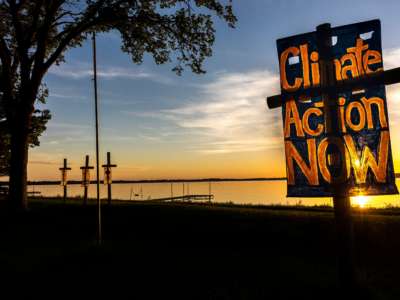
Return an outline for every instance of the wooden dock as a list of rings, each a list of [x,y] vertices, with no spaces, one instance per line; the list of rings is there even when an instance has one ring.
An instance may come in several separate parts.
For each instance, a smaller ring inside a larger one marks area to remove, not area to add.
[[[179,201],[183,202],[200,201],[205,201],[210,202],[214,199],[214,195],[210,194],[206,194],[202,195],[184,195],[173,197],[160,198],[144,200],[144,201],[149,202],[175,202]]]
[[[27,194],[31,196],[40,195],[41,195],[41,192],[39,191],[27,191]]]

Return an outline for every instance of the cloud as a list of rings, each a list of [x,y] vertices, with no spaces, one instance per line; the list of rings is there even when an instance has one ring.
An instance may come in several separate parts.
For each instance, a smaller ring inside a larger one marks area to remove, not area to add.
[[[392,49],[387,49],[383,50],[383,57],[384,67],[386,70],[389,69],[395,68],[400,66],[400,48],[390,48]]]
[[[48,165],[59,165],[59,162],[43,161],[30,160],[29,163],[30,164]]]
[[[81,100],[87,100],[88,98],[86,96],[82,95],[76,95],[66,94],[56,93],[50,92],[50,96],[51,98],[55,98],[64,99],[70,101],[74,101],[81,102]]]
[[[159,116],[173,121],[181,128],[192,130],[194,134],[206,136],[194,149],[200,153],[209,154],[242,152],[259,151],[281,147],[281,140],[280,133],[281,123],[278,111],[272,112],[267,109],[265,99],[267,95],[279,93],[279,79],[277,75],[265,70],[255,70],[250,72],[234,73],[217,73],[214,81],[203,86],[199,96],[188,104],[172,109],[160,111]]]
[[[148,72],[141,70],[137,67],[136,68],[132,67],[128,68],[124,67],[100,66],[102,67],[98,67],[97,73],[98,77],[105,79],[129,79],[133,80],[144,79],[155,81],[166,84],[171,82],[172,79],[161,76],[161,75]],[[71,63],[66,63],[59,66],[53,66],[49,71],[50,74],[66,78],[77,80],[84,78],[89,78],[93,76],[93,70],[92,65],[85,62],[75,62]]]
[[[266,108],[266,96],[279,93],[279,77],[268,70],[254,70],[247,72],[236,72],[232,73],[224,72],[214,73],[212,82],[200,85],[197,83],[193,98],[182,105],[172,109],[165,109],[146,111],[122,111],[126,115],[144,118],[154,118],[164,121],[169,133],[162,135],[158,130],[152,140],[163,141],[165,137],[176,136],[178,140],[169,138],[165,141],[170,143],[172,140],[185,141],[184,149],[204,154],[218,154],[263,151],[269,149],[282,148],[280,110],[271,111]]]
[[[400,116],[400,109],[398,109],[400,102],[400,84],[393,84],[395,85],[390,85],[386,87],[388,106],[389,110],[388,111],[391,118],[391,124],[394,125],[397,121]],[[383,57],[385,71],[394,68],[400,67],[400,48],[394,48],[388,49],[383,51]]]
[[[136,117],[145,118],[167,119],[169,118],[171,119],[175,119],[167,113],[166,113],[162,111],[135,111],[121,110],[120,112],[123,114]]]
[[[58,128],[56,129],[68,131],[72,130],[72,132],[76,132],[76,130],[83,130],[90,129],[93,127],[90,125],[84,124],[70,123],[56,122],[50,121],[51,123],[51,127]]]
[[[209,143],[203,146],[199,146],[192,149],[200,153],[207,154],[223,154],[228,153],[251,152],[262,151],[270,149],[280,148],[282,143],[282,137],[269,137],[268,139],[262,138],[254,139],[248,138],[240,140],[229,140]]]
[[[53,146],[60,145],[64,143],[82,142],[84,143],[91,142],[94,133],[94,129],[93,125],[86,124],[70,123],[57,122],[50,119],[49,123],[48,128],[41,137],[41,141]]]
[[[36,148],[35,148],[30,152],[29,159],[29,165],[60,165],[63,159],[62,155],[61,153],[45,152],[40,152],[40,150]]]

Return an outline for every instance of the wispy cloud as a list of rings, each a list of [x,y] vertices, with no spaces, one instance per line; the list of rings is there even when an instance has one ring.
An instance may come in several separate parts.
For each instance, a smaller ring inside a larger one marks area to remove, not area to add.
[[[387,49],[383,50],[383,56],[384,68],[387,69],[395,68],[400,66],[400,48],[389,48],[391,49]]]
[[[29,164],[32,165],[59,165],[62,160],[63,159],[62,154],[49,152],[41,152],[36,148],[34,148],[31,152],[29,158]]]
[[[386,88],[387,93],[388,109],[389,114],[391,118],[391,124],[393,125],[397,124],[397,120],[400,116],[400,109],[398,109],[400,102],[400,88],[399,84],[394,84],[396,85],[391,85]],[[383,58],[385,70],[391,69],[393,68],[400,67],[400,48],[394,48],[388,49],[383,51]]]
[[[173,124],[177,129],[174,135],[178,132],[184,132],[186,137],[191,136],[191,141],[185,147],[189,150],[204,154],[216,154],[246,152],[262,151],[269,149],[281,147],[281,121],[279,117],[279,110],[273,112],[267,109],[265,99],[267,95],[279,93],[279,79],[277,75],[265,70],[255,70],[241,73],[218,72],[214,74],[214,80],[206,84],[195,86],[200,92],[185,104],[172,109],[166,109],[155,111],[124,111],[124,113],[138,117],[151,118],[157,118]]]
[[[202,135],[201,143],[192,146],[192,150],[207,154],[259,151],[267,149],[281,147],[279,112],[272,112],[267,110],[265,100],[266,95],[278,93],[279,85],[278,76],[266,70],[256,70],[242,73],[217,73],[214,81],[203,86],[199,96],[188,104],[173,109],[163,110],[158,112],[158,117],[164,118],[174,122],[181,128],[191,131],[197,135]],[[157,114],[153,112],[151,116],[155,117]]]
[[[128,67],[99,66],[97,71],[97,75],[102,78],[107,79],[122,79],[120,78],[135,80],[141,79],[145,79],[167,84],[171,82],[171,79],[161,76],[161,75],[148,72],[145,71],[136,66]],[[53,66],[49,71],[50,74],[66,78],[78,80],[84,78],[93,76],[93,70],[91,65],[85,62],[74,62],[72,63],[66,63],[59,66]]]
[[[50,92],[50,96],[51,98],[64,99],[70,101],[76,101],[80,102],[87,99],[87,97],[82,95],[76,95],[66,94],[56,93]]]
[[[65,143],[81,142],[83,143],[90,142],[91,140],[93,130],[93,126],[85,124],[70,123],[56,122],[50,119],[47,131],[46,130],[40,140],[48,145],[56,146]]]
[[[46,165],[58,165],[59,163],[60,162],[50,161],[44,161],[30,160],[29,163],[31,164]]]
[[[74,130],[83,130],[90,129],[93,127],[90,125],[85,124],[67,123],[59,122],[55,122],[49,121],[51,122],[51,126],[60,130],[67,130],[65,131]]]
[[[264,151],[267,149],[273,149],[281,147],[282,141],[281,137],[276,136],[275,138],[274,136],[267,139],[263,138],[258,138],[253,139],[249,137],[245,139],[239,140],[229,140],[209,143],[202,146],[195,146],[193,150],[205,154],[221,154],[230,153],[249,152]]]

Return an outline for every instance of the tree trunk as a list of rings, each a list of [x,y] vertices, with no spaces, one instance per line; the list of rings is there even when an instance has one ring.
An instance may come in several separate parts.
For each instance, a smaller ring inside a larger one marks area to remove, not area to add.
[[[31,115],[28,110],[21,107],[16,113],[11,123],[11,154],[9,180],[9,204],[12,209],[17,210],[25,210],[28,208],[27,189],[27,175],[28,153],[28,138]]]

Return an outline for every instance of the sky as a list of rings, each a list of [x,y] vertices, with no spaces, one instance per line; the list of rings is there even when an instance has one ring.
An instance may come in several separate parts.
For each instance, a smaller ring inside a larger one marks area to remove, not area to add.
[[[156,65],[150,56],[146,56],[142,65],[135,65],[128,55],[120,50],[121,41],[117,31],[97,36],[98,85],[100,120],[100,164],[104,163],[107,151],[111,151],[112,161],[119,166],[113,170],[113,179],[209,178],[214,177],[246,178],[255,177],[285,177],[285,169],[281,109],[268,110],[265,97],[280,93],[276,39],[314,30],[317,25],[328,22],[333,26],[337,26],[379,18],[382,26],[382,39],[384,64],[386,69],[400,66],[400,21],[398,17],[400,1],[396,0],[381,1],[285,0],[234,0],[234,11],[238,19],[236,29],[231,29],[222,20],[215,19],[216,41],[213,47],[213,56],[207,59],[204,65],[207,73],[203,75],[196,75],[187,70],[180,77],[171,71],[175,64]],[[95,140],[91,42],[87,41],[83,46],[66,52],[66,63],[51,68],[44,79],[50,93],[46,107],[51,111],[52,117],[48,124],[48,128],[41,138],[41,145],[29,151],[28,176],[30,180],[55,180],[60,178],[59,168],[66,157],[71,168],[69,179],[81,179],[80,167],[84,162],[85,155],[90,155],[91,166],[95,164]],[[392,148],[400,147],[400,86],[389,86],[387,92]],[[395,171],[400,172],[400,155],[393,150]]]

